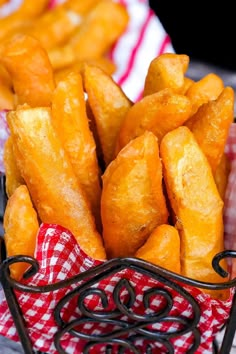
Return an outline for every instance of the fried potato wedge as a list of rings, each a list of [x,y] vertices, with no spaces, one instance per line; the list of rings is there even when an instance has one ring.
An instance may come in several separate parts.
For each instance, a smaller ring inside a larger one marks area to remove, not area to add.
[[[129,21],[129,16],[126,8],[122,5],[109,0],[103,0],[98,2],[84,18],[80,25],[75,30],[72,35],[64,45],[54,47],[49,50],[48,54],[51,63],[54,70],[58,70],[74,64],[78,61],[93,60],[105,56],[111,47],[122,34],[125,30]]]
[[[0,60],[7,70],[12,78],[13,87],[17,97],[17,103],[22,104],[26,103],[33,107],[46,106],[50,106],[52,93],[55,87],[53,72],[47,53],[38,40],[30,36],[23,34],[19,34],[4,42],[0,47],[1,58]]]
[[[223,208],[224,204],[217,189],[211,169],[206,157],[199,146],[192,132],[186,126],[181,126],[166,134],[161,143],[160,148],[160,154],[163,164],[163,174],[167,192],[171,207],[176,219],[175,225],[180,233],[181,241],[181,273],[185,276],[198,280],[209,282],[222,282],[226,279],[223,278],[215,272],[212,266],[213,257],[219,252],[224,251],[224,237]],[[213,291],[203,290],[210,293],[213,297],[224,298],[226,291]],[[223,261],[222,268],[227,269],[226,261]]]
[[[5,171],[5,187],[6,193],[8,198],[13,194],[16,188],[23,184],[25,184],[24,179],[23,179],[17,166],[16,159],[14,153],[14,149],[12,136],[9,136],[6,141],[4,145],[3,156],[3,160]]]
[[[47,53],[51,64],[54,71],[62,69],[67,67],[76,63],[77,58],[76,57],[76,53],[72,46],[66,44],[62,46],[57,46],[48,50]]]
[[[146,96],[167,88],[173,89],[173,92],[180,93],[185,82],[184,76],[188,68],[189,64],[189,56],[184,54],[168,53],[163,53],[157,57],[152,60],[149,66],[147,74],[145,79],[143,96]]]
[[[2,63],[0,63],[0,83],[5,86],[9,88],[12,88],[12,80],[11,76]]]
[[[37,214],[33,206],[28,189],[26,185],[20,185],[15,190],[8,200],[5,211],[3,221],[4,235],[7,257],[19,255],[29,256],[33,257],[35,249],[38,230],[39,230],[39,224]],[[24,273],[30,265],[24,262],[18,262],[10,266],[11,277],[17,280],[21,279]]]
[[[91,65],[97,67],[101,69],[107,74],[111,76],[117,70],[116,66],[114,62],[108,58],[104,56],[96,59],[80,61],[76,61],[76,62],[65,67],[57,70],[54,70],[54,77],[56,84],[72,71],[82,73],[86,64]]]
[[[147,96],[138,101],[130,108],[123,121],[121,126],[116,144],[115,152],[116,154],[132,139],[142,134],[147,130],[152,131],[157,136],[159,144],[165,134],[181,125],[183,125],[190,116],[191,112],[191,102],[186,96],[174,93],[169,89],[165,89]]]
[[[66,41],[70,39],[74,32],[76,28],[78,28],[82,21],[80,15],[74,11],[68,10],[61,6],[56,6],[56,7],[46,12],[36,20],[32,24],[32,25],[27,27],[24,32],[38,39],[41,43],[44,49],[48,50],[56,46],[63,45]]]
[[[198,81],[194,82],[188,89],[185,94],[189,98],[192,103],[192,115],[197,112],[198,108],[203,104],[216,99],[222,91],[224,87],[224,83],[222,78],[216,74],[214,73],[209,73],[202,78]]]
[[[1,19],[1,21],[5,19],[10,19],[11,21],[17,17],[22,18],[36,18],[43,14],[46,9],[47,11],[50,0],[41,0],[34,3],[30,0],[23,0],[17,9],[7,16]]]
[[[193,133],[204,154],[205,154],[212,169],[214,175],[224,152],[227,139],[229,132],[230,126],[233,122],[234,116],[234,92],[233,88],[228,86],[224,88],[218,98],[210,101],[202,105],[194,115],[190,119],[190,125],[188,120],[185,124]]]
[[[85,0],[87,1],[82,0],[78,1],[79,0],[68,0],[66,1],[65,1],[60,5],[68,10],[74,11],[79,14],[83,17],[89,13],[100,1],[101,0]]]
[[[127,27],[129,20],[129,16],[126,8],[122,4],[107,0],[102,0],[95,6],[94,6],[85,18],[81,25],[68,42],[68,45],[73,47],[76,53],[77,60],[94,59],[102,56],[107,53],[107,52],[115,42],[124,32]]]
[[[183,94],[185,95],[186,93],[195,81],[192,79],[186,76],[184,78],[184,82],[182,87],[181,88],[179,93]]]
[[[10,88],[4,84],[0,81],[0,110],[10,110],[15,108],[15,96],[11,88]]]
[[[13,140],[15,154],[18,168],[28,188],[39,217],[42,222],[59,224],[70,230],[73,234],[81,248],[90,256],[99,259],[103,259],[106,257],[101,236],[96,229],[95,222],[85,194],[78,182],[68,157],[64,150],[61,142],[52,125],[50,108],[45,107],[41,108],[35,108],[19,107],[16,111],[9,112],[7,116],[7,120]]]
[[[83,73],[84,86],[88,96],[88,102],[91,108],[95,122],[96,127],[102,150],[104,162],[106,166],[111,162],[114,156],[116,142],[120,128],[125,117],[130,108],[133,104],[123,91],[110,76],[101,69],[95,66],[89,65],[85,65]]]
[[[219,163],[216,169],[214,176],[215,182],[219,192],[223,201],[225,200],[225,195],[228,183],[228,180],[231,168],[231,162],[227,154],[225,153],[224,152]]]
[[[71,162],[74,172],[82,188],[85,192],[91,207],[92,212],[100,229],[100,209],[101,187],[101,172],[98,163],[96,152],[96,145],[91,131],[90,131],[88,118],[86,114],[86,106],[83,87],[82,78],[79,73],[72,72],[62,80],[59,82],[53,94],[52,101],[52,122],[55,129]]]
[[[103,175],[103,185],[101,201],[101,211],[105,249],[109,258],[118,257],[133,256],[136,252],[144,243],[152,231],[160,224],[167,223],[168,217],[168,212],[162,184],[162,165],[159,156],[159,149],[156,136],[151,132],[145,132],[144,134],[131,141],[108,166]]]
[[[180,274],[181,270],[180,257],[180,239],[179,234],[177,230],[174,226],[167,224],[163,224],[156,227],[150,235],[144,244],[144,245],[139,248],[134,256],[144,260],[174,272]]]
[[[7,16],[1,18],[1,24],[0,39],[3,39],[9,37],[9,33],[10,33],[14,30],[20,30],[25,24],[25,22],[30,22],[35,19],[39,17],[40,15],[44,13],[44,12],[48,6],[49,2],[49,0],[32,1],[33,0],[24,0],[20,2],[20,6],[17,9]]]

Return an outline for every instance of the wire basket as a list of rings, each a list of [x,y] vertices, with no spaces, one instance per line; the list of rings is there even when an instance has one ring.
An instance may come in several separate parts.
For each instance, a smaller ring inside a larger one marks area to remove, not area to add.
[[[53,339],[54,345],[58,353],[67,353],[61,342],[64,335],[68,335],[72,341],[81,341],[82,345],[81,353],[133,353],[137,354],[166,353],[197,353],[201,340],[201,334],[198,328],[201,316],[201,306],[185,287],[203,288],[212,290],[223,289],[234,289],[236,285],[236,279],[219,284],[207,284],[184,277],[136,258],[113,259],[84,271],[72,277],[52,284],[41,286],[28,285],[23,282],[18,282],[10,278],[9,266],[15,262],[28,262],[31,266],[23,278],[28,279],[39,271],[39,266],[36,259],[22,255],[6,258],[4,238],[0,236],[0,282],[4,291],[8,306],[22,346],[26,354],[35,353],[22,310],[15,292],[27,294],[38,294],[54,292],[60,289],[72,287],[56,304],[53,310],[53,316],[58,328]],[[220,348],[213,339],[212,348],[212,353],[230,353],[236,328],[236,298],[233,294],[229,317],[222,328],[225,332]],[[155,285],[143,290],[142,296],[137,292],[131,277],[127,276],[118,277],[119,272],[126,274],[133,272],[141,278],[146,278]],[[182,313],[175,316],[172,312],[175,300],[173,293],[181,297],[192,310],[192,317],[187,319]],[[212,263],[215,271],[223,277],[227,275],[218,263],[224,258],[236,257],[236,251],[228,250],[216,255]],[[62,314],[68,309],[68,302],[76,302],[76,307],[81,316],[66,321]],[[181,343],[181,338],[189,335],[189,346],[183,351],[176,349],[176,339]],[[87,305],[86,300],[95,297],[100,301],[102,310],[97,311]],[[151,305],[151,297],[162,299],[164,304],[156,313]],[[176,323],[175,329],[165,331],[157,329],[159,324],[161,328],[164,323]],[[87,326],[93,328],[94,323],[106,329],[100,333],[83,329]],[[142,306],[144,313],[134,311],[134,304],[138,301]],[[107,286],[98,287],[102,283],[109,284],[111,278],[113,285],[112,290]],[[111,298],[113,303],[112,310],[108,305]],[[4,177],[3,175],[1,186],[4,186]],[[125,298],[121,295],[125,289]],[[4,204],[4,194],[2,198]]]

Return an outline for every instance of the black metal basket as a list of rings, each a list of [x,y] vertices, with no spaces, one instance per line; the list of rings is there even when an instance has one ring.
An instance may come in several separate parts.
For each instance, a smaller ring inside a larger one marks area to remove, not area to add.
[[[28,277],[38,272],[38,263],[33,257],[19,256],[6,258],[4,239],[0,236],[0,281],[23,348],[26,354],[35,353],[28,333],[25,324],[23,315],[15,294],[15,290],[27,293],[43,293],[57,290],[70,285],[80,283],[75,288],[64,296],[56,305],[54,311],[54,318],[59,329],[54,338],[54,344],[58,352],[65,354],[60,342],[65,333],[69,333],[74,337],[86,341],[82,353],[89,354],[91,349],[102,343],[106,354],[131,352],[137,354],[143,354],[136,343],[142,339],[145,343],[145,353],[150,354],[160,353],[152,344],[158,343],[164,347],[166,353],[176,353],[171,339],[191,333],[193,340],[186,353],[195,353],[200,344],[200,333],[198,328],[201,312],[199,305],[194,298],[179,284],[184,284],[199,288],[216,290],[234,288],[236,284],[236,279],[219,284],[207,284],[184,277],[136,258],[113,259],[77,275],[72,278],[61,281],[55,284],[38,287],[25,285],[10,278],[9,267],[12,263],[22,261],[30,263],[31,267],[24,276]],[[180,316],[176,318],[170,317],[169,313],[173,305],[173,299],[170,293],[160,288],[155,287],[146,291],[143,296],[143,306],[148,309],[150,296],[158,294],[164,297],[166,301],[165,309],[156,314],[137,315],[131,310],[136,297],[135,289],[128,279],[119,279],[115,285],[112,294],[116,309],[110,313],[106,311],[107,297],[106,290],[92,287],[93,284],[109,277],[113,274],[124,269],[130,269],[166,285],[181,295],[191,304],[194,315],[190,320]],[[236,295],[234,295],[229,318],[224,327],[224,334],[222,344],[213,343],[213,352],[225,354],[230,353],[236,328]],[[86,334],[77,330],[80,324],[95,322],[117,326],[118,330],[100,335]],[[66,323],[61,316],[62,307],[73,297],[77,298],[77,305],[81,314],[80,318]],[[170,332],[154,332],[146,330],[147,325],[174,320],[182,325],[180,329]],[[224,277],[228,274],[218,264],[224,258],[236,258],[236,251],[227,250],[215,256],[212,263],[215,271]],[[89,311],[84,305],[84,299],[94,294],[100,298],[104,308],[104,312]],[[125,286],[128,293],[128,299],[125,303],[120,300],[120,289]],[[124,314],[129,321],[122,321],[118,318]]]

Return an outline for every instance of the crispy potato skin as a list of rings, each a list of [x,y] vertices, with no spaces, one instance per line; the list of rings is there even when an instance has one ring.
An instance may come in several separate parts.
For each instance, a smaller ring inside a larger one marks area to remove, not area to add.
[[[80,25],[75,28],[73,34],[64,45],[51,48],[48,52],[49,57],[52,65],[55,70],[58,70],[64,67],[71,65],[77,61],[95,60],[101,57],[105,57],[108,51],[116,41],[124,32],[129,22],[129,15],[126,8],[121,4],[106,0],[98,1],[83,18],[83,20]]]
[[[127,113],[122,123],[116,143],[115,154],[116,154],[132,139],[139,136],[147,130],[152,132],[157,136],[159,144],[165,134],[183,124],[190,117],[191,111],[191,102],[185,95],[174,93],[171,89],[167,88],[155,93],[147,96],[134,104]]]
[[[193,134],[187,127],[182,126],[165,135],[161,143],[160,153],[163,163],[163,171],[166,187],[172,210],[175,216],[175,224],[179,231],[181,239],[181,273],[185,276],[195,279],[208,282],[221,282],[225,280],[218,275],[213,269],[211,263],[214,256],[219,252],[224,250],[223,202],[217,189],[211,169],[206,157],[200,148]],[[216,292],[212,291],[212,295],[220,298],[225,296],[225,292]],[[226,261],[223,266],[226,268]]]
[[[21,3],[18,9],[7,16],[1,18],[1,26],[0,39],[2,40],[7,38],[11,35],[12,31],[21,31],[28,22],[31,23],[41,16],[47,8],[50,0],[42,0],[33,2],[32,0],[25,0],[21,2]]]
[[[68,45],[73,48],[76,55],[77,60],[94,59],[106,55],[107,52],[119,37],[120,37],[127,27],[129,22],[129,16],[126,8],[122,5],[113,1],[101,0],[95,5],[84,19],[81,25],[68,42]]]
[[[224,88],[224,83],[221,77],[214,73],[209,73],[203,77],[199,80],[193,83],[188,89],[185,94],[190,100],[192,104],[192,111],[191,115],[192,115],[197,112],[197,111],[201,105],[215,99],[220,95]]]
[[[223,153],[221,160],[216,169],[214,176],[215,182],[222,199],[224,202],[228,183],[228,180],[231,168],[231,162],[229,158],[226,154],[227,153]]]
[[[15,36],[11,37],[2,43],[0,47],[1,58],[0,61],[9,73],[12,78],[13,87],[17,98],[17,104],[28,104],[32,107],[45,106],[50,106],[51,102],[52,93],[55,87],[52,67],[45,49],[41,46],[40,41],[29,35],[23,34],[16,34]]]
[[[3,155],[3,159],[5,171],[5,185],[6,193],[8,198],[12,195],[17,187],[23,184],[25,184],[17,165],[14,153],[14,149],[12,136],[9,136],[5,143],[4,148]]]
[[[159,150],[157,140],[154,134],[150,132],[146,132],[141,136],[131,141],[108,166],[103,175],[103,185],[101,203],[101,212],[103,228],[103,236],[106,250],[109,258],[117,257],[132,256],[141,247],[155,227],[160,224],[168,222],[168,211],[166,206],[166,202],[162,187],[162,166],[159,157]]]
[[[156,265],[167,269],[176,273],[181,273],[180,252],[180,239],[178,231],[174,226],[167,224],[163,224],[156,227],[150,235],[147,240],[142,247],[139,248],[135,254],[135,257],[137,257],[152,263]]]
[[[82,249],[89,255],[98,259],[106,259],[105,252],[100,234],[96,230],[95,223],[85,195],[75,176],[72,166],[63,148],[62,144],[53,127],[51,120],[51,112],[50,108],[27,108],[22,107],[15,111],[9,112],[7,119],[13,139],[15,148],[17,164],[20,171],[27,185],[34,204],[42,222],[59,224],[69,229],[74,235]]]
[[[129,100],[122,90],[115,82],[112,77],[96,66],[90,65],[85,65],[83,72],[84,87],[88,95],[88,102],[92,111],[98,136],[102,150],[103,158],[106,166],[112,161],[114,157],[116,141],[123,121],[127,113],[132,106],[133,103]]]
[[[28,189],[26,185],[20,185],[15,190],[8,200],[5,211],[3,223],[4,231],[4,237],[6,245],[7,256],[25,255],[33,257],[35,249],[37,236],[39,225],[37,214],[33,206]],[[20,280],[26,270],[30,265],[26,263],[16,263],[10,266],[11,275],[15,280]]]
[[[225,87],[219,96],[214,100],[209,101],[201,106],[195,114],[190,118],[190,122],[186,120],[185,124],[192,132],[199,145],[206,156],[214,174],[220,162],[225,149],[230,126],[233,122],[234,114],[234,90],[230,87]]]
[[[75,72],[71,72],[62,80],[58,84],[53,94],[52,101],[52,123],[60,139],[72,165],[75,174],[79,183],[84,191],[89,202],[90,203],[92,212],[95,218],[100,231],[101,224],[100,217],[101,180],[101,172],[98,163],[96,152],[96,145],[91,130],[90,130],[88,118],[86,112],[86,106],[81,75]]]
[[[145,79],[143,96],[146,96],[162,90],[166,88],[172,89],[176,93],[182,93],[185,83],[185,73],[188,68],[190,59],[188,55],[184,54],[168,53],[164,53],[160,55],[152,60],[149,66],[147,74]]]

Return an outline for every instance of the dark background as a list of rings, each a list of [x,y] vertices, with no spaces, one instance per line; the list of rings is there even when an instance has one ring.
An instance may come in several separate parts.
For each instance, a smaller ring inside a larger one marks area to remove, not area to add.
[[[170,36],[175,52],[179,54],[187,54],[192,59],[219,66],[224,69],[232,70],[236,70],[236,55],[235,51],[236,43],[236,13],[234,9],[234,1],[217,1],[213,2],[209,1],[182,1],[174,0],[170,1],[166,0],[149,0],[150,7],[154,10],[166,31]]]

